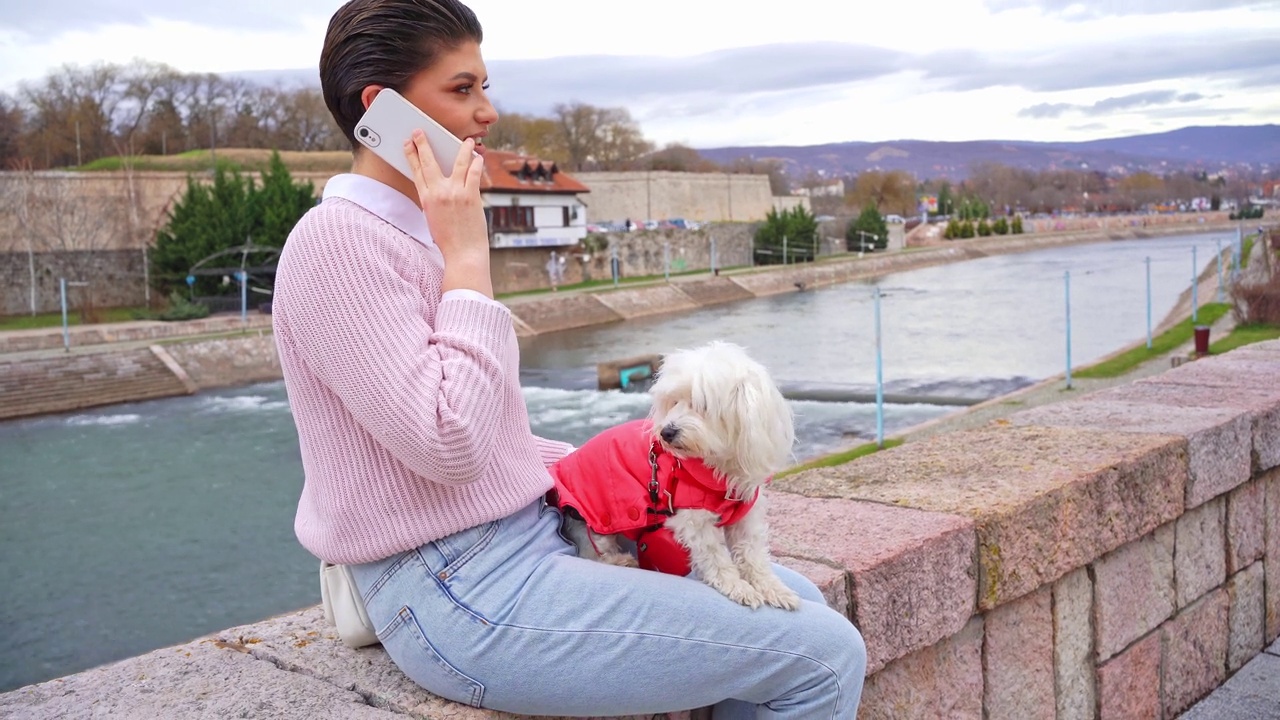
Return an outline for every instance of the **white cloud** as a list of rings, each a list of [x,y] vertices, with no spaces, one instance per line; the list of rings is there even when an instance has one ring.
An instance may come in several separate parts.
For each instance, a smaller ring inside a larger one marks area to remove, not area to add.
[[[845,140],[928,139],[992,139],[1083,140],[1156,127],[1175,117],[1233,124],[1280,123],[1280,3],[1233,0],[1173,0],[1127,3],[1056,0],[907,0],[876,4],[794,0],[762,14],[734,1],[651,0],[626,7],[594,0],[472,0],[471,5],[485,26],[485,49],[498,101],[507,109],[544,112],[554,103],[575,100],[630,109],[649,137],[659,142],[682,141],[699,146],[750,143],[805,144]],[[49,0],[41,3],[9,2],[0,7],[0,89],[13,90],[20,80],[37,80],[62,63],[127,62],[137,57],[164,62],[188,72],[241,72],[298,68],[300,77],[313,79],[325,26],[341,0],[236,0],[215,4],[146,0]],[[1124,102],[1124,98],[1152,92],[1173,92],[1174,102]],[[1204,97],[1177,103],[1191,93]]]

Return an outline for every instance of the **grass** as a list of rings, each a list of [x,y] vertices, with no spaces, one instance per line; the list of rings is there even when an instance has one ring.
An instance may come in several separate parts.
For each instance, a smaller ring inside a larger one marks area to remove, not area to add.
[[[1256,324],[1236,326],[1228,336],[1215,342],[1210,345],[1210,354],[1224,353],[1242,346],[1270,340],[1280,339],[1280,325]]]
[[[186,172],[207,172],[213,163],[209,150],[193,150],[184,153],[169,155],[141,155],[129,157],[129,163],[137,171]],[[352,159],[351,153],[346,151],[305,152],[293,151],[281,151],[281,158],[290,172],[346,172],[350,170]],[[267,168],[272,151],[267,149],[228,148],[215,150],[218,165],[224,169],[245,172],[260,172]],[[122,170],[127,162],[123,156],[108,156],[80,166],[78,170],[90,172],[106,172]]]
[[[1074,377],[1085,378],[1110,378],[1119,376],[1149,360],[1165,355],[1194,337],[1194,326],[1191,319],[1187,318],[1164,333],[1152,339],[1152,346],[1149,350],[1144,344],[1105,361],[1073,372]],[[1223,303],[1209,303],[1199,308],[1196,325],[1211,325],[1232,309],[1230,304]]]
[[[876,452],[880,450],[876,443],[868,443],[856,447],[844,452],[834,454],[817,459],[777,473],[774,477],[779,478],[811,469],[841,465],[862,457]],[[903,444],[903,439],[886,439],[884,443],[884,450]]]
[[[25,330],[62,326],[62,317],[60,312],[31,315],[20,315],[0,317],[0,331]],[[107,323],[131,321],[137,319],[134,314],[142,312],[144,308],[110,308],[97,311],[98,322]],[[80,325],[82,322],[78,311],[68,311],[67,325]]]
[[[611,288],[614,281],[610,278],[557,286],[560,291],[576,291],[606,288]],[[622,278],[619,282],[619,288],[631,285],[639,285],[648,284],[664,280],[665,275],[647,275]],[[549,288],[543,288],[499,294],[497,299],[543,295],[550,295],[553,291]],[[699,269],[680,272],[671,272],[670,277],[701,275],[710,275],[710,271],[705,269]],[[721,268],[722,274],[739,268]]]

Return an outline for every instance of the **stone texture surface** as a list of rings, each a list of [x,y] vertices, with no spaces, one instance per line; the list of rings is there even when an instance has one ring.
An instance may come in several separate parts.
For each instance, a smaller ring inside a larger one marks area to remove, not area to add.
[[[769,517],[772,549],[776,556],[802,559],[847,571],[852,579],[852,619],[862,632],[868,648],[868,672],[875,672],[891,660],[930,646],[960,630],[974,613],[976,576],[972,561],[975,544],[972,521],[962,517],[862,502],[810,498],[783,492],[770,493]]]
[[[828,605],[847,617],[852,618],[852,609],[850,600],[848,575],[845,570],[831,567],[807,560],[788,557],[776,557],[775,562],[803,575],[815,584],[822,593]]]
[[[390,720],[396,713],[382,709],[355,690],[284,669],[251,653],[251,645],[206,638],[0,695],[0,717],[34,720],[93,717],[150,718],[245,717],[296,719],[312,718],[340,720]],[[459,714],[437,716],[469,720],[485,716]]]
[[[269,331],[260,329],[248,335],[167,344],[165,349],[199,387],[203,389],[223,387],[252,382],[261,382],[279,379],[282,375],[273,335]]]
[[[1260,652],[1264,646],[1265,621],[1263,565],[1256,563],[1229,578],[1227,588],[1230,605],[1229,614],[1229,640],[1227,662],[1227,672],[1235,672]]]
[[[1262,558],[1265,552],[1266,530],[1265,483],[1255,479],[1231,493],[1227,500],[1227,572],[1233,574]]]
[[[691,298],[683,293],[674,285],[661,285],[632,289],[623,289],[615,291],[597,293],[598,300],[619,315],[627,319],[668,312],[673,312],[692,309],[698,306]]]
[[[1160,629],[1164,649],[1161,680],[1163,713],[1165,717],[1173,717],[1207,694],[1224,681],[1228,634],[1228,597],[1226,591],[1220,589],[1211,593],[1183,611]]]
[[[1187,512],[1176,522],[1175,583],[1178,608],[1185,607],[1212,589],[1223,584],[1226,577],[1226,564],[1224,539],[1225,503],[1219,498]]]
[[[979,608],[986,610],[1038,588],[1177,517],[1182,512],[1187,473],[1186,441],[1181,438],[1080,430],[1070,428],[1011,427],[953,432],[874,454],[840,466],[811,470],[774,481],[779,488],[816,497],[863,499],[926,510],[967,515],[975,520],[978,534]]]
[[[1162,711],[1160,697],[1161,643],[1159,633],[1152,633],[1098,668],[1099,720],[1160,720]]]
[[[600,302],[594,293],[565,293],[552,297],[535,299],[509,305],[511,313],[536,333],[541,333],[618,321],[624,318]]]
[[[1057,691],[1056,702],[1057,720],[1090,720],[1094,718],[1097,698],[1093,649],[1093,604],[1094,588],[1087,568],[1081,568],[1066,575],[1052,586],[1053,602],[1054,666]]]
[[[958,633],[931,647],[920,650],[893,662],[867,680],[858,716],[859,720],[983,720],[983,666],[982,662],[983,620],[976,616]]]
[[[1174,523],[1163,525],[1150,535],[1113,551],[1094,564],[1096,602],[1094,606],[1097,652],[1099,661],[1105,661],[1157,627],[1172,616],[1176,608],[1174,577]]]
[[[1193,507],[1244,483],[1250,478],[1252,439],[1250,414],[1237,408],[1183,407],[1152,402],[1108,400],[1104,392],[1074,401],[1050,404],[1015,414],[1010,421],[1015,425],[1030,425],[1106,429],[1122,432],[1177,435],[1186,438],[1188,444],[1189,474],[1185,500],[1187,507]]]
[[[1265,487],[1266,526],[1266,554],[1264,559],[1266,622],[1266,642],[1275,641],[1280,635],[1280,470],[1271,470],[1260,480]]]
[[[1056,713],[1054,659],[1054,634],[1051,587],[1046,587],[988,612],[985,616],[984,662],[985,668],[984,701],[986,716],[992,718],[1019,718],[1023,720],[1054,720]]]
[[[726,276],[704,277],[682,281],[680,285],[680,290],[700,305],[710,305],[752,298],[754,295]]]
[[[1236,351],[1186,364],[1154,377],[1137,381],[1134,385],[1153,383],[1178,386],[1206,388],[1221,395],[1224,403],[1229,402],[1251,409],[1254,446],[1253,451],[1254,472],[1261,472],[1280,465],[1280,397],[1276,396],[1277,390],[1275,378],[1280,371],[1280,362],[1260,354],[1255,350],[1251,355]]]
[[[1178,720],[1271,720],[1280,717],[1280,657],[1261,654],[1233,676],[1221,687],[1180,716]]]

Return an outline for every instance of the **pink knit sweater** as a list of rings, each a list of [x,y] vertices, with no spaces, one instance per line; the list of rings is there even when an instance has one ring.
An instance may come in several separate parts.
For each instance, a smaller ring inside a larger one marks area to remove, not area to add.
[[[297,224],[281,253],[272,308],[276,342],[299,439],[305,477],[294,527],[301,544],[322,560],[347,565],[381,559],[460,530],[509,515],[543,495],[553,484],[545,467],[567,454],[571,446],[533,437],[518,380],[518,348],[509,310],[473,291],[454,291],[441,298],[443,259],[416,207],[406,197],[375,181],[348,175],[331,179],[323,201]]]

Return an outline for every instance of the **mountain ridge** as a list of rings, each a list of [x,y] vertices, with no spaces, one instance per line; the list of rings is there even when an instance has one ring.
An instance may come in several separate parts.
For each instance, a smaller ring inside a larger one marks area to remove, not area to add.
[[[1190,126],[1171,131],[1074,142],[1053,142],[994,140],[959,141],[897,140],[873,142],[853,141],[805,146],[762,145],[696,149],[702,156],[725,165],[741,158],[781,161],[788,174],[797,179],[815,174],[827,177],[842,177],[872,170],[905,170],[921,178],[963,179],[974,164],[995,163],[1033,170],[1058,169],[1164,173],[1173,170],[1216,172],[1227,170],[1265,172],[1280,167],[1280,124],[1229,126]]]

